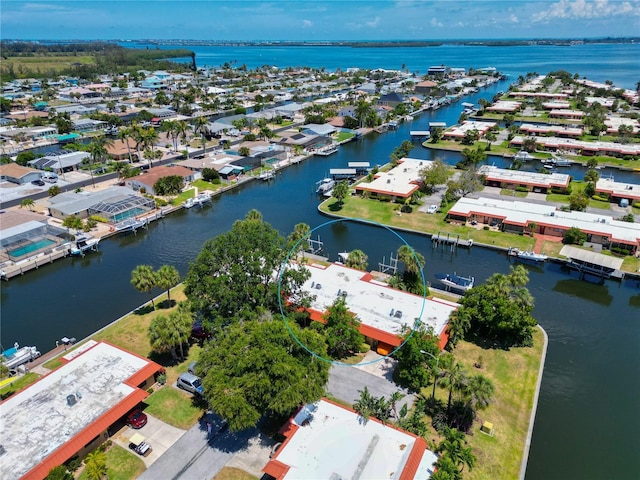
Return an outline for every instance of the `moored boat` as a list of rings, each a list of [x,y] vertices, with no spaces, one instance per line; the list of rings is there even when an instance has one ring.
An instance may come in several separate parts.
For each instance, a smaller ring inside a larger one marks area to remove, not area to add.
[[[455,273],[453,274],[436,274],[435,277],[442,283],[448,287],[454,289],[459,290],[466,291],[474,287],[474,277],[467,277],[459,276]]]
[[[325,178],[320,181],[316,183],[316,193],[320,194],[324,194],[332,190],[335,185],[336,181],[331,178]]]
[[[526,251],[519,250],[518,248],[512,247],[508,249],[508,254],[517,258],[521,260],[530,261],[538,263],[542,263],[548,259],[548,256],[540,253],[536,253],[530,250]]]
[[[31,346],[19,347],[19,344],[16,342],[13,347],[2,352],[3,362],[4,366],[10,370],[33,360],[41,356],[41,354],[35,346]]]
[[[73,242],[69,249],[69,254],[76,256],[84,256],[84,253],[91,250],[97,251],[97,247],[100,239],[88,234],[80,234],[76,236],[74,243]]]

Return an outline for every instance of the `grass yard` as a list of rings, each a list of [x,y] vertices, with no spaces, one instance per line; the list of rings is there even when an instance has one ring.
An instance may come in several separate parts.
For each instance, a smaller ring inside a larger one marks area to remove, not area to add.
[[[205,190],[209,190],[214,192],[222,188],[228,184],[228,183],[223,180],[222,179],[220,183],[216,184],[200,179],[192,182],[191,181],[191,185],[197,187],[200,192]]]
[[[536,329],[534,333],[534,346],[529,348],[513,348],[507,351],[499,349],[486,349],[468,342],[460,342],[454,352],[457,361],[463,364],[468,374],[482,373],[494,383],[496,391],[492,404],[485,410],[481,410],[467,439],[477,458],[476,466],[470,472],[465,469],[464,478],[469,480],[492,479],[513,479],[518,477],[525,446],[544,342],[542,330]],[[494,424],[494,436],[489,436],[479,431],[484,420]],[[438,388],[436,397],[446,403],[449,390]],[[474,368],[474,363],[478,361],[481,356],[483,369]],[[425,396],[431,396],[431,386],[422,391]]]
[[[530,237],[520,235],[510,234],[492,230],[486,230],[449,223],[444,220],[446,213],[428,214],[415,210],[411,213],[399,213],[399,204],[371,199],[366,199],[359,196],[350,196],[345,200],[341,209],[337,210],[336,200],[331,198],[320,204],[320,210],[328,214],[351,218],[362,219],[386,225],[391,227],[433,234],[442,233],[459,234],[461,239],[473,239],[474,243],[478,243],[506,248],[511,246],[523,249],[530,248],[532,241]]]
[[[37,374],[32,372],[31,372],[15,378],[15,380],[8,383],[0,389],[0,400],[4,400],[12,395],[16,392],[29,385],[36,382],[41,376]]]
[[[108,480],[130,480],[136,478],[143,473],[146,468],[143,461],[136,455],[117,445],[113,444],[106,452],[107,476]],[[79,475],[78,480],[88,480],[89,478],[84,469]]]
[[[354,137],[356,135],[355,134],[347,132],[343,132],[341,131],[336,134],[335,139],[337,142],[341,142]]]
[[[206,409],[206,404],[203,409],[193,401],[193,397],[187,393],[171,386],[177,377],[177,373],[172,383],[167,378],[167,383],[162,387],[157,390],[144,401],[147,405],[145,412],[154,416],[166,423],[178,428],[187,429],[194,425]],[[186,365],[183,370],[186,371]]]
[[[254,477],[254,476],[248,473],[243,470],[237,468],[224,466],[220,471],[212,480],[257,480],[258,477]]]
[[[182,192],[175,198],[171,201],[171,205],[175,206],[179,206],[180,205],[185,201],[190,198],[194,198],[195,196],[195,189],[192,188],[190,189]]]
[[[506,189],[502,188],[500,192],[500,195],[521,198],[526,198],[528,194],[528,192],[522,192],[510,189]]]

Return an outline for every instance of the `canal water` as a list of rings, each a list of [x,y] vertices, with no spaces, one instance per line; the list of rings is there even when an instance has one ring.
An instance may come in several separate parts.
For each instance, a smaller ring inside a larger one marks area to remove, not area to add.
[[[2,344],[35,344],[42,352],[51,349],[62,336],[82,338],[150,299],[130,286],[130,275],[135,266],[172,264],[184,275],[205,241],[229,229],[235,220],[243,218],[250,209],[256,209],[285,236],[302,221],[314,228],[330,221],[318,212],[314,185],[333,168],[346,167],[349,161],[367,161],[373,164],[385,164],[394,148],[409,137],[409,129],[424,130],[430,121],[455,122],[462,108],[458,104],[422,115],[410,123],[401,124],[397,130],[344,145],[331,157],[315,157],[281,171],[273,182],[255,181],[215,198],[211,206],[180,211],[150,225],[150,229],[101,241],[100,251],[81,258],[67,258],[1,284]],[[607,281],[602,285],[581,281],[555,264],[548,263],[542,267],[530,267],[530,289],[536,300],[534,315],[549,334],[549,344],[526,480],[577,478],[635,478],[640,470],[640,458],[637,454],[637,433],[640,429],[640,285],[634,281]],[[427,236],[402,233],[403,238],[426,257],[425,278],[433,283],[435,273],[455,272],[473,276],[479,284],[496,272],[508,273],[510,263],[505,254],[480,247],[454,252],[432,248]],[[325,244],[325,253],[334,261],[339,251],[359,248],[367,253],[371,269],[402,245],[397,237],[383,228],[346,221],[321,227],[315,232]],[[457,153],[433,152],[416,144],[411,157],[430,158],[436,154],[452,164],[459,159]],[[464,100],[472,102],[507,88],[503,82]],[[496,425],[496,435],[500,436],[500,425]],[[497,156],[489,161],[502,162]]]

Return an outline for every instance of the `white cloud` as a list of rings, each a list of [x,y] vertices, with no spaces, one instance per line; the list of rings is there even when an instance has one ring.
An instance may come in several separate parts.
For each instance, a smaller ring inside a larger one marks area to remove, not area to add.
[[[599,19],[608,17],[625,16],[631,15],[636,16],[640,16],[640,4],[637,0],[627,1],[593,0],[561,0],[550,5],[544,10],[533,15],[532,21],[537,22],[544,22],[555,19]]]
[[[371,28],[377,28],[380,22],[380,17],[375,17],[374,19],[369,21],[365,22],[365,25]]]
[[[434,27],[441,27],[443,26],[442,22],[438,21],[436,17],[433,17],[430,22],[431,26]]]
[[[302,24],[303,28],[309,28],[313,26],[313,22],[310,20],[303,20]]]
[[[509,22],[514,23],[519,23],[519,20],[517,16],[513,14],[512,13],[509,17]]]

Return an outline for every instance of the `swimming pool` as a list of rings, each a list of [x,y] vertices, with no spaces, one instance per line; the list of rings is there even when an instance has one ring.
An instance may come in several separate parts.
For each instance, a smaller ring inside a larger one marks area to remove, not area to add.
[[[129,218],[134,217],[138,215],[146,213],[147,210],[140,208],[136,207],[121,213],[115,214],[113,217],[113,222],[116,223],[120,222]]]
[[[36,251],[44,248],[52,244],[55,244],[56,242],[52,240],[44,238],[44,239],[29,243],[13,250],[8,251],[8,254],[13,257],[20,257],[32,253]]]

